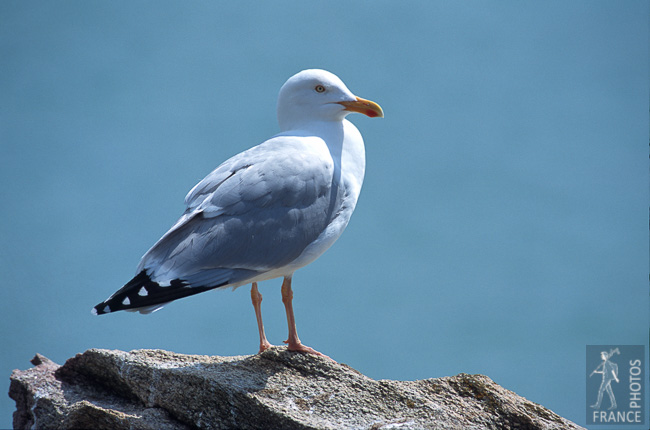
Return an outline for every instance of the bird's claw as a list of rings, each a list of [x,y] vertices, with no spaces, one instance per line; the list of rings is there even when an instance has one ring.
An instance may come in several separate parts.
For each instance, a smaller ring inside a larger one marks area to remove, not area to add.
[[[273,347],[274,346],[267,341],[265,342],[260,343],[260,346],[258,354],[260,354],[265,351]]]
[[[314,349],[303,344],[299,342],[295,343],[291,343],[287,340],[283,342],[289,346],[287,348],[289,351],[305,353],[322,357],[326,358],[333,361],[330,357],[317,351]]]

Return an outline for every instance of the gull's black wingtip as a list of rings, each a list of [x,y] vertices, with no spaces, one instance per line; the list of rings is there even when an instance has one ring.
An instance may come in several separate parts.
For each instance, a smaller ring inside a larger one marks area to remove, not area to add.
[[[152,281],[149,275],[143,270],[126,284],[107,299],[93,307],[91,311],[92,315],[101,315],[111,313],[122,310],[134,311],[138,309],[160,304],[165,302],[159,297],[150,297],[150,293],[160,290],[159,284]]]
[[[91,309],[91,313],[94,315],[101,315],[106,314],[111,312],[110,307],[104,302],[102,302]]]
[[[122,310],[131,311],[138,311],[141,313],[150,313],[158,309],[172,301],[219,287],[227,283],[214,286],[190,286],[184,281],[179,279],[175,279],[167,283],[163,286],[157,282],[152,281],[150,276],[143,270],[109,298],[95,306],[91,311],[93,315],[101,315]]]

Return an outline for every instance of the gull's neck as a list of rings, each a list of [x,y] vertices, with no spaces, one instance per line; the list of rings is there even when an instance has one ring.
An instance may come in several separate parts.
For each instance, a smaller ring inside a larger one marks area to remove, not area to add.
[[[326,144],[334,162],[336,171],[341,169],[345,172],[344,175],[350,175],[360,188],[365,172],[365,151],[363,139],[357,128],[350,122],[345,119],[333,121],[325,121],[323,120],[304,122],[292,129],[281,132],[280,135],[291,136],[299,136],[303,137],[314,136],[321,138]]]
[[[281,131],[280,135],[306,137],[313,136],[318,137],[326,143],[333,157],[340,158],[345,137],[345,129],[343,121],[311,121],[296,125],[290,129]]]

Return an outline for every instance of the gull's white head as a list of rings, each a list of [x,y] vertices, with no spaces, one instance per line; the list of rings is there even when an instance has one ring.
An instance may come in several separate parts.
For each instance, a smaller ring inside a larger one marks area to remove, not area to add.
[[[352,112],[359,112],[371,117],[383,117],[383,111],[378,104],[355,96],[337,76],[327,71],[318,69],[310,69],[299,72],[287,80],[280,90],[277,107],[278,122],[282,131],[295,129],[314,121],[342,121],[346,115]]]

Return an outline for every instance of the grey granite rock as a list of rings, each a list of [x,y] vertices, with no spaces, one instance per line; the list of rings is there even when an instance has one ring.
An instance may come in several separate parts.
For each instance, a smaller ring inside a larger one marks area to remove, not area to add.
[[[62,367],[39,355],[32,361],[35,367],[25,371],[13,371],[9,396],[16,401],[17,409],[14,415],[14,428],[59,429],[83,428],[106,429],[421,429],[576,429],[580,427],[545,408],[501,387],[485,376],[462,374],[451,377],[413,381],[372,380],[348,366],[318,357],[289,352],[283,347],[275,347],[259,355],[230,357],[182,355],[160,350],[140,350],[129,352],[92,349],[69,359]]]

